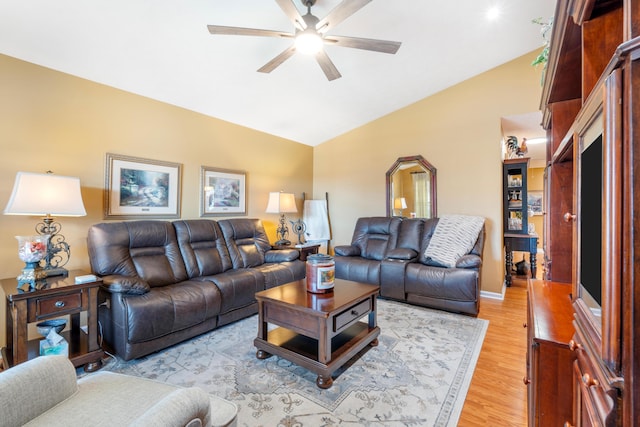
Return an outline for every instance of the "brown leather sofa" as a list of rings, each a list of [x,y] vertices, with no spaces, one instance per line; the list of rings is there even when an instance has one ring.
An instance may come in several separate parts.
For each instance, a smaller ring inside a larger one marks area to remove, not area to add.
[[[396,217],[368,217],[358,219],[350,245],[335,246],[336,278],[380,285],[380,296],[427,307],[468,314],[477,316],[479,312],[480,281],[485,232],[484,225],[478,236],[475,244],[469,253],[460,257],[454,267],[442,267],[424,255],[440,219],[412,219]]]
[[[99,320],[104,340],[124,361],[140,357],[256,313],[257,305],[254,296],[257,291],[305,278],[305,264],[298,259],[298,251],[294,249],[272,250],[260,219],[242,219],[219,220],[137,221],[93,224],[88,233],[88,248],[91,267],[94,274],[102,277],[103,282],[99,294]]]

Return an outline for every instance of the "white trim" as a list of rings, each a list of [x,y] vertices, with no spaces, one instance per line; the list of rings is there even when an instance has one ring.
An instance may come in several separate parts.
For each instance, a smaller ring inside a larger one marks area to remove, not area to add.
[[[502,289],[500,293],[493,292],[483,291],[480,292],[480,296],[486,298],[490,299],[503,300],[505,295],[506,287],[503,282],[503,284]]]

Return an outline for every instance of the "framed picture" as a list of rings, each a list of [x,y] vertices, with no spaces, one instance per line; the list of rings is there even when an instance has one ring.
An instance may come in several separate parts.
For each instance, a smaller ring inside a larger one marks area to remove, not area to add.
[[[236,171],[201,166],[201,204],[200,217],[211,216],[246,215],[246,173],[242,171]]]
[[[530,191],[527,196],[528,200],[528,208],[532,211],[534,215],[543,215],[543,191]]]
[[[106,153],[105,192],[105,219],[180,218],[182,164]]]

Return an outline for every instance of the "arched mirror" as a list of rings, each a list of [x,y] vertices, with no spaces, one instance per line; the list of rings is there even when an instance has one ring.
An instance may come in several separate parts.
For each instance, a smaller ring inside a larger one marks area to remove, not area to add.
[[[420,155],[399,157],[386,173],[387,216],[399,216],[425,218],[433,218],[437,217],[436,178],[436,168]]]

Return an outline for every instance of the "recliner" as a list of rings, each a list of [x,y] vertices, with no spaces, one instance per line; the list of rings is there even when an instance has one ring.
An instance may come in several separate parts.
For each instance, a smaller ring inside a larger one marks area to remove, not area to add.
[[[336,278],[357,281],[380,285],[380,297],[412,303],[418,305],[477,316],[479,311],[482,257],[485,230],[483,226],[472,249],[458,260],[454,267],[448,268],[434,264],[425,254],[439,220],[437,217],[432,219],[389,217],[358,218],[353,236],[351,245],[335,246]],[[371,239],[376,243],[372,246],[375,250],[362,250],[364,241],[367,245]],[[379,241],[386,241],[385,246]]]

